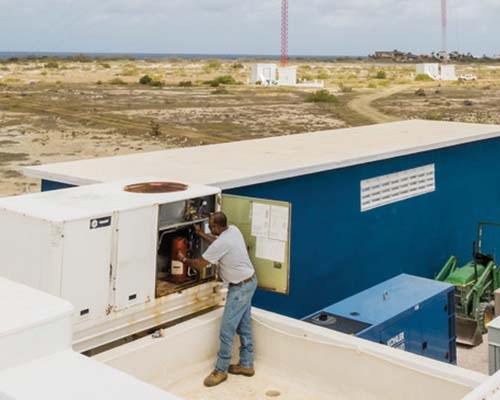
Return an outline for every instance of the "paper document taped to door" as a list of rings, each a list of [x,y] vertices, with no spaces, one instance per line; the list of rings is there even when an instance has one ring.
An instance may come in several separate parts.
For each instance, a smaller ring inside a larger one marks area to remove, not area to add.
[[[257,237],[256,242],[256,256],[260,258],[266,259],[283,263],[285,262],[285,250],[286,246],[284,241],[277,240],[261,237]]]

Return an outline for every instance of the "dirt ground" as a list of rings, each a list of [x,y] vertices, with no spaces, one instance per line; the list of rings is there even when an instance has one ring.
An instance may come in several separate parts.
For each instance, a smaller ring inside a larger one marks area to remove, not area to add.
[[[457,345],[457,365],[464,368],[478,372],[488,375],[489,374],[488,353],[488,335],[487,333],[483,335],[483,341],[479,346],[473,347],[462,345]]]
[[[323,80],[327,90],[337,97],[335,103],[311,103],[304,100],[315,89],[251,86],[247,83],[254,60],[136,60],[124,59],[102,60],[75,57],[70,59],[26,59],[0,60],[0,195],[10,195],[39,190],[39,182],[23,177],[21,170],[23,166],[77,159],[150,151],[182,146],[189,146],[339,128],[409,118],[423,118],[495,123],[499,121],[500,66],[457,65],[457,73],[475,73],[481,78],[476,82],[429,83],[415,84],[415,65],[376,63],[371,61],[329,62],[297,60],[299,80]],[[221,76],[230,76],[236,83],[217,86],[207,82]],[[146,74],[159,85],[142,85],[138,81]],[[425,95],[414,94],[421,88]]]

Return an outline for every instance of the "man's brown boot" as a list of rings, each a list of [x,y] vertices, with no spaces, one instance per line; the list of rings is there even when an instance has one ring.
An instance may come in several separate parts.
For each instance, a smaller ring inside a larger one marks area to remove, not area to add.
[[[226,372],[222,372],[217,370],[214,370],[210,375],[205,378],[204,383],[205,386],[210,387],[215,386],[221,383],[226,380],[228,375]]]
[[[229,367],[228,372],[231,374],[248,376],[249,377],[254,376],[255,372],[254,368],[246,367],[244,367],[238,364],[231,364]]]

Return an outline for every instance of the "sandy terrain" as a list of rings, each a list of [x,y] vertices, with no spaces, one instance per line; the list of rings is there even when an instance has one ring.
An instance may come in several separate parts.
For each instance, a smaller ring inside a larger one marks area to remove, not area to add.
[[[475,73],[481,78],[477,81],[464,83],[415,83],[415,65],[374,63],[369,61],[341,62],[298,61],[298,78],[307,80],[320,79],[325,81],[326,88],[338,98],[337,103],[309,103],[304,100],[314,89],[251,86],[247,84],[253,61],[186,60],[172,59],[143,61],[139,60],[92,60],[78,57],[73,59],[7,60],[0,63],[0,196],[39,190],[38,182],[25,178],[21,172],[22,166],[44,163],[229,141],[345,127],[408,118],[421,118],[493,122],[499,122],[500,70],[497,66],[457,65],[457,73]],[[221,76],[231,76],[237,84],[214,87],[205,82]],[[150,76],[159,86],[142,85],[137,82],[145,75]],[[387,76],[383,79],[375,78],[381,70]],[[419,88],[425,91],[424,97],[414,93]]]
[[[304,102],[311,89],[248,86],[247,82],[253,61],[184,60],[170,59],[155,61],[121,60],[45,60],[13,60],[0,63],[0,196],[39,190],[39,182],[25,177],[20,173],[23,166],[28,165],[205,144],[344,127],[411,118],[420,118],[490,123],[500,123],[500,67],[495,65],[457,65],[457,74],[474,73],[480,78],[472,82],[415,83],[415,67],[411,64],[386,64],[370,62],[333,62],[297,61],[299,79],[324,79],[326,88],[338,98],[338,102],[330,104]],[[474,349],[458,348],[458,365],[487,373],[487,343]],[[214,87],[203,83],[223,75],[232,76],[239,84]],[[162,84],[158,86],[142,85],[137,82],[146,74]],[[381,70],[387,75],[383,80],[375,77]]]

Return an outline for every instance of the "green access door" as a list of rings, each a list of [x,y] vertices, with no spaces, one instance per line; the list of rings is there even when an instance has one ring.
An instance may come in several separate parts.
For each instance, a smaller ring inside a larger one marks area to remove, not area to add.
[[[255,267],[258,280],[258,288],[288,294],[289,290],[289,256],[291,209],[291,203],[277,201],[222,194],[222,211],[226,214],[229,223],[238,227],[243,234],[251,260]]]

